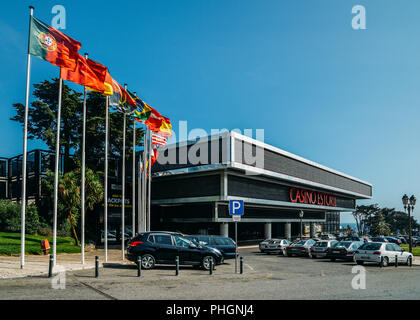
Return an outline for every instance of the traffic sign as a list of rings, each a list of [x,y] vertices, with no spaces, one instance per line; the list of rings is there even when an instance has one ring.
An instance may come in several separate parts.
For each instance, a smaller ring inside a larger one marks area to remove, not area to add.
[[[232,215],[232,218],[234,222],[240,222],[241,220],[241,215]]]
[[[233,216],[238,215],[240,216],[244,214],[244,201],[242,200],[230,200],[229,203],[229,214]]]

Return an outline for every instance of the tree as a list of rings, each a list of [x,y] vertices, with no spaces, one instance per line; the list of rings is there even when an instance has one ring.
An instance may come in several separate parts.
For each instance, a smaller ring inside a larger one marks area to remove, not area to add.
[[[75,227],[77,222],[74,218],[73,213],[80,203],[80,185],[78,181],[77,177],[74,171],[63,174],[64,176],[59,177],[59,182],[58,187],[60,195],[61,200],[67,210],[69,215],[69,219],[72,227],[74,237],[78,246],[80,245]]]
[[[382,213],[378,213],[376,217],[376,222],[374,226],[374,232],[378,235],[389,235],[391,230],[390,225],[386,222],[384,217]]]
[[[58,94],[59,82],[57,78],[51,81],[45,80],[38,84],[34,84],[35,89],[33,93],[37,100],[33,101],[29,107],[28,134],[28,139],[38,139],[44,141],[53,152],[55,150],[56,132],[56,117],[58,101]],[[62,100],[62,108],[60,144],[64,149],[64,172],[70,171],[74,164],[71,158],[72,151],[78,160],[80,157],[82,136],[82,122],[83,102],[82,95],[63,83]],[[105,148],[105,98],[98,92],[88,92],[86,104],[87,108],[86,135],[86,157],[88,166],[95,171],[102,170]],[[109,129],[109,142],[110,158],[120,159],[122,153],[123,121],[123,115],[118,112],[110,112]],[[133,116],[127,116],[126,139],[126,153],[128,158],[131,154],[133,131]],[[20,103],[13,103],[16,114],[11,120],[24,124],[24,105]],[[136,145],[142,145],[144,131],[139,128],[136,132]]]
[[[58,100],[59,79],[56,78],[51,81],[45,80],[38,84],[34,84],[34,90],[33,94],[38,100],[33,101],[29,107],[28,122],[28,139],[38,139],[43,141],[48,145],[51,150],[55,150],[56,136],[56,129],[57,123],[56,119]],[[80,122],[82,109],[80,100],[81,94],[76,92],[66,85],[63,85],[62,92],[61,131],[60,129],[60,144],[64,149],[64,161],[65,171],[70,167],[70,150],[78,147],[78,129]],[[14,103],[13,106],[16,111],[16,115],[10,119],[19,122],[23,125],[24,121],[24,105],[20,103]]]
[[[372,215],[374,215],[380,210],[377,204],[374,204],[370,205],[365,205],[357,206],[355,211],[352,213],[356,221],[356,223],[359,235],[364,233],[365,226],[366,226],[369,219]]]

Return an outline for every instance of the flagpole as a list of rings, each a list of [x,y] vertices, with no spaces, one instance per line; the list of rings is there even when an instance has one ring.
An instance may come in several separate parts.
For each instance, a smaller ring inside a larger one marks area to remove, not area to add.
[[[136,169],[136,129],[135,118],[134,116],[133,123],[133,153],[132,174],[132,235],[134,238],[135,234],[135,210],[136,212],[135,203],[136,203],[135,199],[135,195]]]
[[[142,189],[141,185],[142,181],[141,170],[141,165],[142,159],[141,154],[138,161],[138,166],[137,185],[137,190],[138,204],[137,208],[138,212],[137,216],[138,218],[137,222],[138,226],[137,227],[138,233],[143,232],[142,226],[143,224],[142,219],[143,221],[142,212]]]
[[[149,189],[148,196],[148,213],[147,211],[148,217],[148,229],[150,232],[151,226],[151,214],[150,216],[151,210],[151,166],[152,168],[151,162],[152,142],[152,132],[149,128],[149,153],[148,157],[149,161],[148,176],[148,191]]]
[[[85,256],[84,252],[85,244],[85,159],[85,155],[86,133],[86,97],[87,93],[86,86],[84,86],[83,112],[83,120],[82,143],[82,153],[81,176],[81,256],[82,264],[86,263],[85,262]],[[88,59],[88,55],[89,54],[85,53],[85,59]]]
[[[59,171],[60,149],[60,137],[61,115],[62,93],[62,85],[63,81],[60,74],[59,83],[58,108],[57,109],[57,126],[56,141],[55,164],[54,187],[54,200],[53,223],[53,265],[56,266],[56,250],[57,222],[58,200],[58,181]]]
[[[108,142],[109,136],[108,132],[109,120],[109,98],[110,97],[106,96],[106,106],[105,129],[105,157],[104,180],[104,234],[105,238],[104,240],[105,262],[109,261],[108,260],[108,226],[107,222],[108,214]]]
[[[31,60],[31,56],[29,52],[30,40],[31,20],[33,13],[34,7],[30,6],[30,17],[29,24],[28,43],[27,66],[26,84],[25,105],[24,127],[23,138],[23,150],[22,173],[22,180],[21,215],[21,269],[25,268],[24,267],[25,261],[25,230],[26,208],[26,176],[27,154],[27,142],[28,120],[29,99],[30,83],[30,76]]]
[[[126,135],[126,114],[124,109],[123,116],[123,145],[122,166],[122,202],[121,221],[121,230],[122,234],[121,238],[122,242],[122,260],[126,259],[125,258],[124,252],[125,228],[125,157]],[[128,85],[124,84],[124,89],[127,90],[127,86]]]
[[[147,140],[148,128],[146,125],[144,137],[143,158],[143,211],[144,227],[146,232],[149,231],[147,227],[148,226],[147,219],[147,187],[146,189],[147,183],[146,185],[147,179],[147,171],[146,173],[147,167]]]

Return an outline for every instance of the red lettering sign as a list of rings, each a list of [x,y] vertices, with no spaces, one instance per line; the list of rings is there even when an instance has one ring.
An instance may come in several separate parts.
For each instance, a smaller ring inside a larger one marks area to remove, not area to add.
[[[312,191],[304,189],[296,188],[292,187],[290,190],[290,201],[294,203],[300,203],[317,205],[324,206],[331,206],[336,207],[336,197],[327,193]]]

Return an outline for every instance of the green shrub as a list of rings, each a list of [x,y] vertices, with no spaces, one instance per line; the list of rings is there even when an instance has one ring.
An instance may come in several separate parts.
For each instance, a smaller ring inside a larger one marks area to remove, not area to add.
[[[0,200],[0,231],[11,232],[20,232],[21,228],[21,206],[17,203],[10,200]],[[25,232],[29,234],[36,234],[40,226],[39,218],[36,206],[32,205],[26,206]]]

